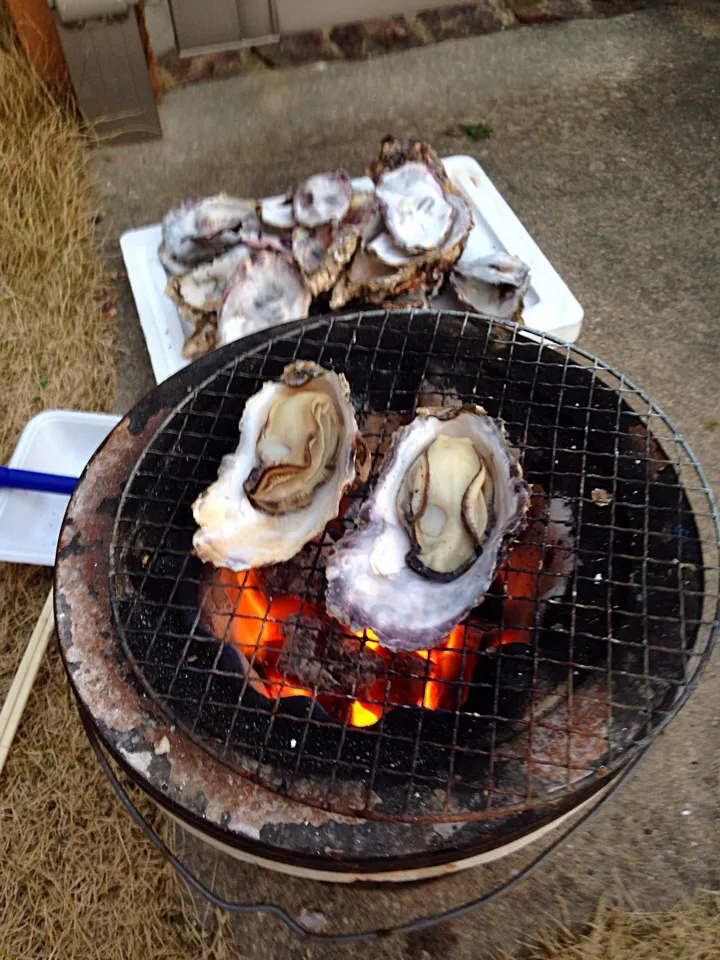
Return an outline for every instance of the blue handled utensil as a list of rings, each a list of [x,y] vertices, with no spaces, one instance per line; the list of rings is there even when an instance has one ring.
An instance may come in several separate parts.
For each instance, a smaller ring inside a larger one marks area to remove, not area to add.
[[[72,494],[78,482],[78,478],[17,469],[0,466],[0,488],[10,488],[57,494],[67,496]]]

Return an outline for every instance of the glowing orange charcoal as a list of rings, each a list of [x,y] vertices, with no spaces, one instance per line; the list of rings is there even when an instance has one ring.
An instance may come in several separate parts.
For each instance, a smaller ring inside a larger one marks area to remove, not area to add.
[[[252,570],[238,574],[223,568],[212,571],[202,602],[212,632],[226,643],[230,643],[246,657],[252,667],[261,674],[269,697],[274,698],[313,694],[306,688],[289,683],[275,667],[284,644],[283,621],[299,612],[303,605],[301,598],[293,596],[269,597],[260,587],[256,572]]]
[[[365,703],[356,700],[351,703],[349,714],[349,723],[354,726],[361,727],[365,727],[370,726],[376,723],[382,715],[382,705]]]
[[[384,663],[387,672],[359,691],[353,700],[331,690],[314,692],[277,667],[284,643],[283,622],[302,611],[313,616],[322,613],[316,606],[305,603],[296,595],[270,596],[261,588],[259,576],[253,570],[237,574],[225,569],[211,570],[201,595],[207,625],[218,638],[233,645],[248,662],[256,679],[251,679],[254,689],[271,699],[299,696],[315,697],[334,718],[357,727],[370,727],[381,718],[385,704],[391,709],[400,706],[420,706],[429,709],[457,709],[466,700],[479,649],[486,639],[480,631],[460,626],[456,627],[445,640],[434,649],[395,653],[380,644],[372,629],[357,633],[366,648],[376,653]]]

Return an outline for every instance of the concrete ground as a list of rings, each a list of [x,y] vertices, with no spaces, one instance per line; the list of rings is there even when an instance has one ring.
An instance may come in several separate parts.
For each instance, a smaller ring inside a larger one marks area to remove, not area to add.
[[[711,476],[720,477],[720,407],[717,372],[720,364],[720,5],[713,3],[642,12],[612,20],[579,21],[447,43],[366,62],[326,64],[248,76],[172,92],[160,108],[166,139],[152,144],[104,150],[95,161],[111,255],[118,257],[115,239],[122,230],[156,221],[180,196],[226,190],[242,195],[262,195],[281,190],[305,173],[341,165],[358,175],[384,133],[416,134],[431,141],[442,154],[465,152],[476,156],[581,302],[587,312],[580,345],[606,359],[649,392],[680,426]],[[586,920],[604,891],[625,890],[640,908],[669,906],[699,887],[720,888],[720,667],[716,658],[687,707],[657,744],[632,781],[535,877],[489,908],[430,933],[348,948],[300,946],[275,920],[244,918],[238,925],[242,952],[254,958],[317,957],[456,958],[466,960],[528,938],[555,919]],[[222,863],[217,871],[235,894],[323,912],[332,926],[383,925],[471,898],[508,869],[479,869],[441,882],[396,890],[343,890]],[[124,286],[119,309],[118,410],[125,410],[154,384],[129,290]],[[447,135],[454,124],[479,120],[492,123],[492,139],[477,144]]]

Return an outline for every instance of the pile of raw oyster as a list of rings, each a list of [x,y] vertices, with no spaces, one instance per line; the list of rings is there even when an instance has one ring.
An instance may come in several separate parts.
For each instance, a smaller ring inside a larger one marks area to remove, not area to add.
[[[452,182],[432,147],[415,139],[402,141],[390,136],[383,141],[379,155],[367,167],[374,186],[356,192],[345,170],[314,174],[284,197],[263,203],[224,195],[190,199],[164,216],[159,256],[170,277],[166,292],[193,328],[182,353],[190,359],[252,333],[307,316],[312,308],[338,310],[351,303],[400,308],[427,306],[449,280],[462,304],[486,316],[521,318],[530,269],[519,259],[501,252],[478,258],[463,257],[466,241],[474,225],[470,204]]]
[[[393,650],[419,650],[437,645],[481,601],[491,585],[510,538],[522,528],[531,493],[505,440],[502,426],[477,405],[419,408],[415,418],[395,430],[379,476],[353,527],[339,537],[322,556],[326,581],[325,604],[328,614],[355,632],[372,629],[380,643]],[[223,459],[217,480],[194,502],[193,511],[198,528],[192,544],[203,561],[237,572],[300,559],[305,546],[324,532],[326,525],[348,510],[346,491],[367,479],[369,460],[345,377],[305,360],[288,365],[280,381],[268,383],[244,405],[238,450]]]

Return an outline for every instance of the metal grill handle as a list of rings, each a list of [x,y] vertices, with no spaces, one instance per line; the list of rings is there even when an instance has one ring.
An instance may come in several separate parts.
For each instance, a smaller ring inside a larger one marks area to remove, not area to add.
[[[136,807],[112,768],[99,742],[91,719],[82,705],[78,703],[79,713],[90,743],[107,778],[115,793],[134,821],[143,831],[150,841],[189,886],[204,897],[215,907],[231,913],[247,913],[270,914],[282,921],[297,937],[310,943],[335,944],[346,944],[371,941],[399,934],[410,934],[428,929],[442,923],[458,919],[510,892],[537,870],[604,805],[635,772],[640,762],[647,752],[649,745],[638,753],[597,801],[572,825],[520,871],[488,892],[472,900],[443,912],[420,918],[400,925],[341,934],[321,934],[313,932],[298,922],[281,905],[269,903],[251,904],[228,901],[218,896],[189,870],[168,847]]]

